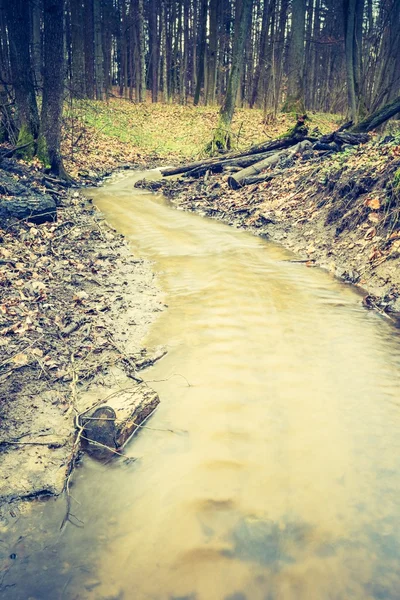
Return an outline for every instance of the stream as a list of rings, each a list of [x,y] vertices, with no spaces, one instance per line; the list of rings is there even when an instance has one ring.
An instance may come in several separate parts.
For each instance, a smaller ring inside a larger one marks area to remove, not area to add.
[[[145,346],[167,345],[168,355],[142,374],[160,394],[161,406],[126,449],[126,456],[138,458],[133,462],[118,458],[105,465],[86,456],[73,481],[74,512],[84,526],[59,529],[65,510],[65,498],[34,503],[30,512],[20,516],[12,530],[0,529],[0,548],[8,566],[0,597],[9,600],[343,600],[399,599],[400,590],[400,333],[378,315],[362,308],[360,292],[323,271],[287,261],[294,255],[282,247],[219,222],[172,208],[164,197],[132,188],[144,172],[118,175],[90,194],[113,226],[126,235],[135,254],[152,260],[169,307],[159,316],[145,342]]]

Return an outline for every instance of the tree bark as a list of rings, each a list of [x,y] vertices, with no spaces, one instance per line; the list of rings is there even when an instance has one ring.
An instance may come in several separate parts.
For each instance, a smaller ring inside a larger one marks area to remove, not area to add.
[[[233,46],[231,66],[225,98],[220,112],[218,125],[212,145],[219,149],[229,149],[231,145],[231,137],[230,130],[233,117],[243,63],[243,57],[246,40],[249,30],[253,0],[236,0],[235,31]]]
[[[195,106],[199,104],[201,91],[203,85],[204,77],[205,54],[206,46],[207,15],[208,0],[201,0],[200,23],[200,33],[198,58],[197,71],[197,79],[195,92],[194,97],[194,104]]]
[[[146,71],[145,48],[144,20],[144,13],[143,0],[138,0],[138,6],[137,13],[138,21],[137,25],[138,35],[139,68],[139,72],[137,75],[139,82],[138,90],[139,92],[139,96],[138,98],[139,102],[145,102],[146,98]]]
[[[305,104],[304,91],[304,64],[305,50],[304,46],[305,28],[306,0],[292,0],[292,21],[291,36],[289,48],[288,71],[288,88],[287,97],[283,110],[287,112],[292,112],[303,113]]]
[[[209,40],[208,74],[206,104],[214,104],[215,99],[217,64],[218,50],[218,0],[210,0],[210,17]]]
[[[93,0],[84,0],[84,11],[85,29],[84,40],[85,62],[85,90],[87,98],[94,99],[94,23],[93,4]]]
[[[311,142],[306,140],[299,142],[288,150],[285,149],[270,156],[261,161],[254,164],[229,177],[227,182],[232,189],[238,189],[246,184],[246,179],[259,174],[265,169],[270,168],[277,165],[282,157],[285,156],[289,157],[302,152],[311,147]]]
[[[371,131],[375,129],[384,123],[391,118],[395,116],[400,113],[400,95],[391,102],[387,104],[359,123],[352,127],[351,131],[356,133],[367,132]]]
[[[152,101],[153,103],[158,101],[158,89],[159,67],[159,46],[157,26],[157,17],[159,5],[158,4],[158,0],[151,0],[149,11],[149,26],[150,48],[151,81],[152,91]]]
[[[30,158],[34,155],[34,142],[37,138],[39,129],[39,116],[34,87],[30,54],[30,35],[29,6],[27,11],[26,0],[14,0],[10,2],[5,1],[5,6],[10,48],[10,60],[12,80],[15,93],[16,109],[16,124],[19,131],[17,145],[31,144],[24,149],[23,156]]]
[[[93,0],[94,35],[94,47],[95,69],[95,83],[96,99],[101,100],[104,96],[104,60],[102,42],[101,4],[101,0]]]
[[[70,0],[71,22],[72,70],[72,94],[74,98],[80,99],[85,97],[85,50],[84,27],[84,14],[83,5],[81,0]]]
[[[44,0],[44,60],[43,91],[40,140],[38,146],[38,153],[50,166],[52,172],[60,178],[69,179],[64,169],[60,150],[64,84],[64,2],[59,0]]]

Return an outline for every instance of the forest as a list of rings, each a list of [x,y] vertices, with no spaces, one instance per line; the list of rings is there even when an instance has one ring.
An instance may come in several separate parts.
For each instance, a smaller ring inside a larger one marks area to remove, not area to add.
[[[399,414],[400,322],[400,0],[0,0],[0,598],[6,600],[374,600],[398,600],[400,587]]]
[[[235,107],[261,108],[266,116],[283,112],[303,114],[308,111],[341,114],[355,125],[383,107],[390,107],[385,119],[396,114],[399,108],[400,72],[400,0],[260,0],[182,0],[2,0],[0,7],[0,84],[1,138],[18,148],[19,156],[36,154],[58,174],[65,174],[60,153],[60,132],[63,106],[67,99],[95,99],[101,102],[116,96],[135,103],[154,102],[221,106],[215,148],[230,146],[229,133]]]

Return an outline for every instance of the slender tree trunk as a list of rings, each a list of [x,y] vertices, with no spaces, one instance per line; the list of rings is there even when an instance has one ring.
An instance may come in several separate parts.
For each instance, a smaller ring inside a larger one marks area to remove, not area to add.
[[[218,52],[218,0],[210,0],[210,16],[209,39],[208,77],[206,103],[207,104],[214,104],[215,99],[217,64]]]
[[[161,15],[161,38],[162,68],[163,98],[163,102],[167,103],[169,99],[168,90],[168,79],[167,58],[166,35],[166,13],[165,0],[161,0],[161,8],[162,6]]]
[[[68,178],[64,169],[60,150],[64,84],[64,0],[43,0],[44,8],[44,62],[43,85],[43,94],[41,118],[41,128],[38,152],[45,161],[49,163],[52,172],[59,177]]]
[[[84,0],[84,12],[85,26],[84,39],[85,61],[85,89],[86,97],[90,99],[94,99],[94,88],[95,84],[94,77],[94,23],[93,0]]]
[[[27,9],[25,0],[14,0],[5,4],[10,47],[10,56],[11,72],[15,94],[16,110],[16,122],[19,133],[17,144],[22,145],[30,143],[23,151],[21,155],[30,158],[34,153],[34,141],[37,137],[39,128],[39,117],[34,86],[30,55],[30,38],[29,5]]]
[[[284,107],[285,112],[291,112],[304,113],[304,69],[305,47],[304,49],[306,0],[292,0],[292,23],[288,62],[288,87],[287,98]]]
[[[138,4],[137,13],[137,25],[138,39],[139,71],[138,75],[139,85],[139,96],[138,98],[139,102],[144,102],[146,99],[146,64],[145,43],[144,20],[144,11],[143,0],[137,0]]]
[[[194,105],[199,105],[201,90],[203,85],[204,77],[205,58],[206,42],[207,20],[207,16],[208,0],[201,0],[200,15],[200,31],[199,48],[197,70],[197,76],[196,87],[194,97]]]
[[[387,104],[377,111],[365,119],[354,126],[353,125],[352,131],[361,133],[371,131],[375,129],[384,123],[391,118],[396,116],[396,115],[400,114],[400,95],[398,97],[388,104]]]
[[[236,0],[235,21],[235,32],[233,44],[232,60],[225,98],[220,113],[218,127],[213,140],[213,145],[220,149],[229,149],[231,145],[231,140],[230,131],[238,90],[243,62],[243,58],[246,41],[249,31],[253,2],[253,0]]]
[[[32,53],[34,69],[34,78],[36,87],[41,89],[42,83],[42,70],[43,66],[42,49],[41,21],[42,5],[42,0],[32,0]]]
[[[70,0],[71,22],[72,78],[72,95],[76,98],[85,98],[85,51],[84,28],[84,13],[82,0]]]
[[[189,15],[190,13],[189,0],[184,0],[184,12],[183,35],[183,46],[182,67],[180,75],[181,86],[180,93],[181,103],[186,105],[188,90],[188,81],[189,59]]]
[[[102,43],[104,62],[104,91],[108,99],[112,89],[112,31],[113,3],[113,0],[102,0],[103,6],[102,39]]]
[[[152,93],[152,102],[157,102],[158,100],[159,58],[159,46],[157,26],[158,2],[157,0],[151,0],[149,14],[149,26],[150,48],[151,77]]]
[[[95,75],[95,83],[96,99],[101,100],[104,96],[104,60],[102,44],[102,34],[101,11],[101,0],[93,0],[94,33]]]

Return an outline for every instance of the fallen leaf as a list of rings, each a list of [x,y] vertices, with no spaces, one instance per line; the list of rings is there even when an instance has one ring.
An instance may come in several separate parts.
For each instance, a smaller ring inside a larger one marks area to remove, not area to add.
[[[381,206],[380,199],[376,197],[370,197],[372,198],[367,198],[365,201],[365,205],[373,210],[379,210]]]
[[[19,366],[23,366],[27,364],[28,362],[28,357],[26,354],[20,353],[16,355],[15,355],[12,360],[13,363]]]

